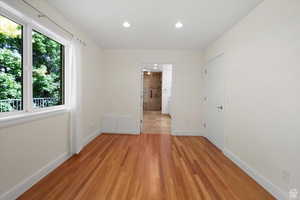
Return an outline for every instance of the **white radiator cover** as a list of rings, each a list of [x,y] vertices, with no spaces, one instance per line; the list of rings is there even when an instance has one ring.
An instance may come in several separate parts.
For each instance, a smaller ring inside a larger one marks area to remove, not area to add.
[[[139,134],[139,124],[132,116],[128,115],[109,114],[105,114],[102,120],[102,132],[105,133],[115,133],[134,134]]]

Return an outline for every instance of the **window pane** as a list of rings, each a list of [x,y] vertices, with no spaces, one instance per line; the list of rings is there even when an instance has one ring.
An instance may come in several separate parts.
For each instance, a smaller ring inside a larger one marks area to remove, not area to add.
[[[22,76],[23,72],[22,67],[22,52],[23,48],[22,41],[22,26],[16,23],[5,17],[0,15],[0,112],[8,112],[22,110],[23,108],[22,85]]]
[[[62,105],[64,102],[63,82],[64,60],[64,46],[61,44],[38,32],[34,30],[32,36],[33,48],[33,72],[32,70],[33,78],[33,104],[34,108],[41,108],[53,106],[58,105]]]

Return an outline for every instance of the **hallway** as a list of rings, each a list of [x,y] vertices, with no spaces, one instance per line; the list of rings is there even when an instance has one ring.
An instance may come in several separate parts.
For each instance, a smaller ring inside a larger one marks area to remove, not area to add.
[[[170,116],[165,114],[161,114],[161,111],[144,111],[143,120],[143,126],[142,133],[147,134],[171,134],[171,118]]]

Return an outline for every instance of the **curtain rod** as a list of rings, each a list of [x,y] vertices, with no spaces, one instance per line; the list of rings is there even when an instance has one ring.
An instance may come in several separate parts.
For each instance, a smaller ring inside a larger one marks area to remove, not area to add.
[[[74,34],[65,28],[61,26],[61,25],[57,23],[47,15],[45,14],[37,8],[35,7],[31,4],[25,0],[21,0],[28,6],[31,7],[31,8],[39,13],[38,16],[40,18],[45,18],[47,19],[58,27],[62,30],[70,35],[74,38],[75,36]],[[85,47],[86,45],[86,43],[85,42],[78,38],[75,39],[79,40]]]

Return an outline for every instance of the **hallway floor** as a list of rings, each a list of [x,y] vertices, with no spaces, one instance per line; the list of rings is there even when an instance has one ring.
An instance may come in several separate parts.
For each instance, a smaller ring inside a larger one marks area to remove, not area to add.
[[[143,122],[143,128],[142,133],[147,134],[171,134],[171,118],[169,115],[163,114],[162,115],[160,111],[144,111]]]

